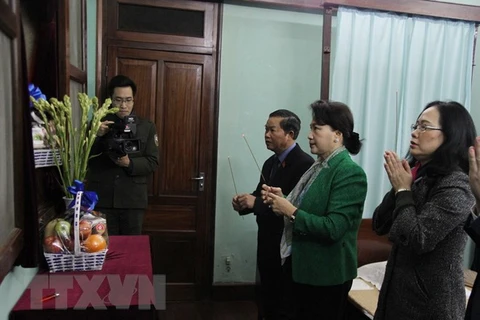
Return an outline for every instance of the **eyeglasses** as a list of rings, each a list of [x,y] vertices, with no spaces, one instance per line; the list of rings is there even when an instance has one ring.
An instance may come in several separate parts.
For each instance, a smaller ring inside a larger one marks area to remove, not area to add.
[[[428,130],[437,130],[441,131],[442,129],[442,128],[430,126],[423,124],[412,124],[411,127],[412,132],[418,129],[422,133]]]
[[[116,98],[113,99],[113,103],[118,106],[122,105],[124,103],[128,105],[131,105],[134,101],[134,99],[130,97],[131,98],[125,98],[125,99],[116,97],[118,98]]]

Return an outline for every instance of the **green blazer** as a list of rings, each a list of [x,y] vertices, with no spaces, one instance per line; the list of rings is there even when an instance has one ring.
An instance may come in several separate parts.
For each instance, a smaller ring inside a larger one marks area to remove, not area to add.
[[[293,280],[298,283],[320,286],[338,285],[353,279],[357,276],[357,235],[361,220],[367,191],[367,181],[365,173],[351,158],[347,150],[344,150],[328,161],[328,168],[323,168],[304,196],[297,212],[293,228],[292,249],[292,270]]]

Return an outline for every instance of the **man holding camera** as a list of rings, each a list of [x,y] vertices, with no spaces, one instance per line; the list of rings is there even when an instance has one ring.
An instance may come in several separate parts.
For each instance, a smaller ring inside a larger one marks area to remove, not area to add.
[[[144,212],[148,204],[147,184],[148,178],[156,169],[158,165],[158,141],[155,124],[149,120],[137,117],[133,112],[136,85],[129,77],[118,75],[111,79],[108,85],[108,93],[112,100],[112,105],[119,108],[118,113],[108,115],[103,119],[91,152],[87,178],[88,190],[95,191],[98,195],[99,201],[96,207],[99,211],[106,214],[108,231],[110,235],[134,235],[141,234],[142,230]]]

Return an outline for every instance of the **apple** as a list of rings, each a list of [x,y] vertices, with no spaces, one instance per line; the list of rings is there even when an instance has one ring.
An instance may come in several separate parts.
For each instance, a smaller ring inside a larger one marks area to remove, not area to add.
[[[69,239],[70,237],[71,224],[69,222],[62,219],[61,219],[56,223],[55,228],[55,232],[56,232],[58,236],[62,237],[64,239]]]
[[[74,241],[71,240],[73,239],[68,238],[63,241],[64,246],[68,251],[73,252],[74,250]]]
[[[60,253],[63,251],[63,247],[61,241],[55,236],[49,236],[44,239],[44,248],[45,252],[50,253]]]
[[[44,238],[44,246],[50,246],[56,238],[55,236],[48,236]]]
[[[80,240],[83,241],[87,239],[90,235],[92,231],[92,222],[84,219],[79,222],[79,226]]]
[[[105,224],[100,222],[96,224],[95,228],[94,228],[97,234],[103,235],[106,230],[106,226]]]

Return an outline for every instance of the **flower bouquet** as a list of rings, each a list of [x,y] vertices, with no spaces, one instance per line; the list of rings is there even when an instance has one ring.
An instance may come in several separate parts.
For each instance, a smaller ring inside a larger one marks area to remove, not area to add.
[[[90,158],[90,152],[96,137],[102,119],[108,114],[116,113],[119,108],[110,108],[111,103],[111,99],[107,99],[100,108],[98,99],[94,97],[90,99],[86,93],[78,93],[78,98],[81,110],[81,118],[80,127],[75,127],[72,117],[72,104],[69,96],[65,95],[63,101],[53,98],[48,101],[42,98],[35,99],[32,95],[30,98],[34,106],[38,111],[42,120],[45,124],[47,142],[50,148],[58,150],[60,159],[53,157],[60,176],[61,184],[65,197],[71,198],[68,187],[74,185],[74,180],[84,181],[87,171],[88,162]]]

